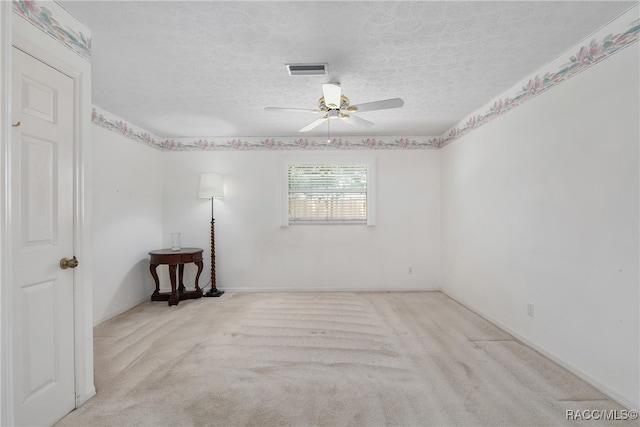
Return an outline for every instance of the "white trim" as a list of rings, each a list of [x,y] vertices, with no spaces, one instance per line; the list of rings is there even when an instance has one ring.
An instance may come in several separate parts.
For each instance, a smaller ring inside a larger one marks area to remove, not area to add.
[[[285,292],[289,293],[320,292],[436,292],[441,290],[437,287],[414,288],[406,287],[365,287],[361,288],[351,287],[294,287],[229,287],[223,289],[219,287],[218,288],[226,292],[224,294],[241,293],[268,293]]]
[[[367,226],[372,226],[376,225],[377,217],[376,213],[377,211],[377,184],[376,157],[369,157],[367,163]]]
[[[11,49],[11,2],[0,1],[0,93],[4,95],[0,99],[0,426],[13,425],[10,411],[12,407],[11,360],[10,344],[11,340],[9,308],[10,310],[10,268],[11,264],[10,235],[10,205],[11,191],[8,178],[11,172],[10,151],[11,132],[10,113],[11,98],[10,93],[11,83],[10,67]]]
[[[280,170],[280,225],[285,228],[289,227],[288,212],[288,165],[294,163],[294,160],[286,158],[281,161]]]
[[[290,165],[299,164],[351,164],[356,163],[367,164],[367,221],[366,226],[376,226],[376,218],[377,188],[376,157],[372,155],[359,152],[325,153],[310,153],[282,158],[280,165],[280,223],[281,227],[289,227],[288,206],[288,169]],[[328,225],[320,222],[310,222],[305,224],[301,223],[296,225],[312,226],[315,225]],[[366,224],[344,223],[335,223],[329,225],[348,225],[361,226]]]
[[[96,393],[93,379],[93,309],[91,253],[90,249],[91,211],[91,166],[91,64],[34,27],[23,19],[12,19],[12,45],[35,57],[72,78],[75,92],[74,131],[74,252],[82,266],[74,271],[75,378],[76,406],[77,408]],[[6,226],[11,229],[10,218]],[[8,191],[11,185],[7,183]]]
[[[76,407],[80,406],[95,394],[93,360],[93,278],[91,242],[92,194],[92,170],[91,165],[92,153],[91,134],[92,136],[91,121],[91,68],[89,62],[82,62],[83,66],[74,80],[76,100],[76,105],[81,106],[77,111],[74,147],[75,151],[74,174],[74,187],[76,198],[74,209],[75,225],[74,233],[75,239],[74,244],[76,257],[83,260],[83,268],[74,272],[74,283],[75,330],[76,344],[75,348],[76,394]]]
[[[496,326],[547,358],[551,360],[589,384],[601,392],[608,397],[630,410],[640,411],[640,407],[634,402],[626,398],[593,378],[588,374],[578,369],[568,362],[546,349],[538,345],[496,319],[474,308],[473,305],[469,304],[462,298],[457,295],[441,289],[442,293],[463,306]]]

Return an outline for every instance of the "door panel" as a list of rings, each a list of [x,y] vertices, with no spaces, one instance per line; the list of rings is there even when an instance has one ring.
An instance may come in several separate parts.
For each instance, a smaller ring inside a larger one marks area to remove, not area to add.
[[[22,233],[23,247],[47,245],[52,246],[56,244],[55,234],[57,222],[56,215],[56,191],[55,178],[56,172],[55,157],[56,147],[53,141],[40,140],[24,135],[21,142],[21,167],[22,175],[21,180],[25,189],[21,194],[21,216],[25,219],[22,223],[23,227]]]
[[[55,386],[59,376],[56,367],[59,363],[56,359],[57,353],[55,349],[57,342],[55,330],[55,315],[51,301],[55,300],[56,284],[53,280],[40,283],[22,286],[22,296],[23,347],[21,352],[29,358],[27,365],[31,368],[23,370],[24,378],[23,394],[22,398],[25,402],[36,396],[47,387]]]
[[[21,105],[23,113],[54,123],[55,119],[54,113],[56,104],[55,99],[56,91],[47,85],[32,79],[27,76],[23,76],[21,80],[22,90],[22,94]]]
[[[12,203],[14,255],[11,310],[13,344],[13,401],[15,425],[51,425],[75,408],[73,280],[73,269],[61,269],[59,263],[63,257],[73,257],[73,190],[74,132],[73,114],[74,84],[71,78],[13,47],[12,56],[12,122],[20,122],[20,126],[12,128],[12,148],[15,157],[13,179],[19,189],[12,194]]]

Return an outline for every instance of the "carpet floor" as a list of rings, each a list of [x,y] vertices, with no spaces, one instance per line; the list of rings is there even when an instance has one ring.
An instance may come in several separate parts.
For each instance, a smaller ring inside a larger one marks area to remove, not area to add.
[[[568,421],[566,411],[609,410],[623,411],[622,407],[582,380],[439,292],[226,293],[222,297],[183,301],[171,309],[163,302],[147,302],[94,328],[96,396],[61,420],[56,426],[478,426],[503,426],[638,425],[638,421]]]

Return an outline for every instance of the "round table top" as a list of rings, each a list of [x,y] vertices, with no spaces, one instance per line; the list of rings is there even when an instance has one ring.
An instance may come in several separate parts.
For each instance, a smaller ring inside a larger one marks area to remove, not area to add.
[[[203,252],[203,249],[199,248],[181,248],[178,250],[174,250],[170,248],[160,249],[154,250],[149,252],[149,255],[174,255],[193,254]]]

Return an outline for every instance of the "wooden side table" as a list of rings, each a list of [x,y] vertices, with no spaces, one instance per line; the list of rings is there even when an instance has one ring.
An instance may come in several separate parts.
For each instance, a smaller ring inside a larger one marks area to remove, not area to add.
[[[203,249],[197,248],[183,248],[179,250],[165,249],[154,250],[149,252],[150,258],[150,271],[156,285],[155,291],[151,297],[151,301],[168,301],[168,306],[177,305],[181,300],[188,299],[194,299],[201,298],[203,294],[198,283],[200,275],[203,269],[203,264],[202,257]],[[195,290],[191,291],[187,291],[183,283],[184,263],[195,263],[198,269],[195,279]],[[156,269],[159,264],[165,264],[169,266],[169,272],[171,283],[171,292],[160,292],[159,280]],[[178,270],[178,283],[176,280],[176,267]]]

